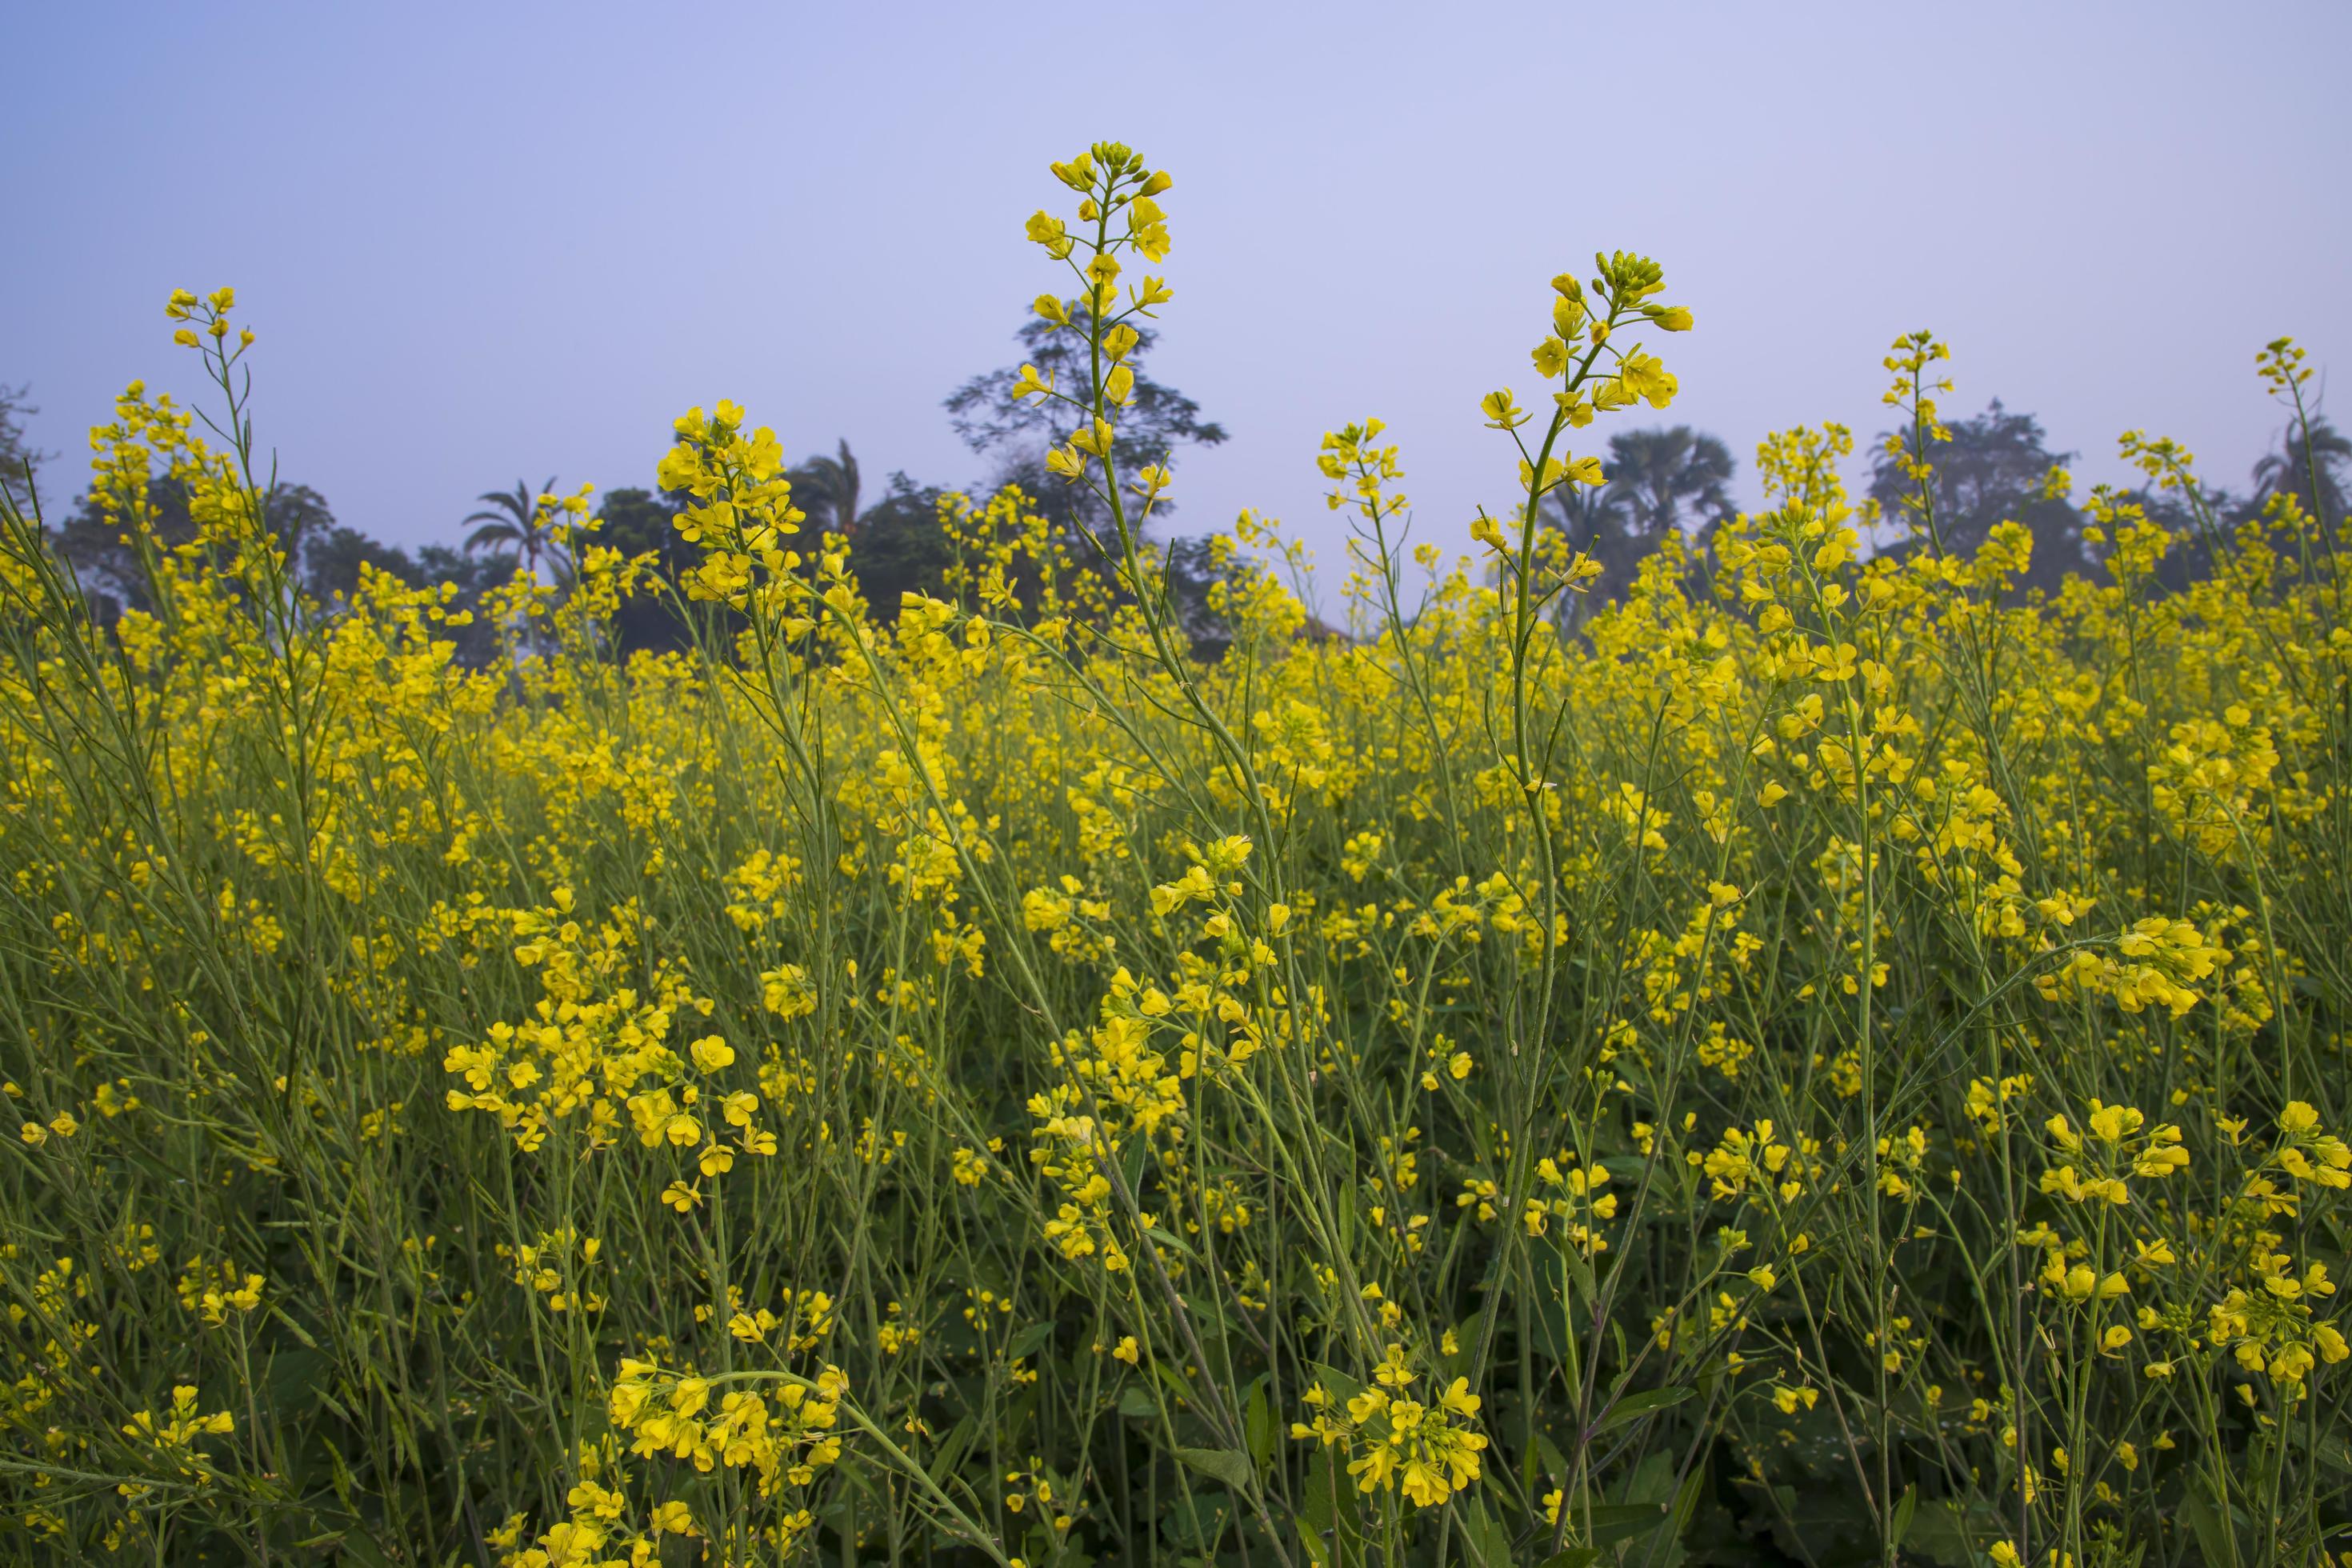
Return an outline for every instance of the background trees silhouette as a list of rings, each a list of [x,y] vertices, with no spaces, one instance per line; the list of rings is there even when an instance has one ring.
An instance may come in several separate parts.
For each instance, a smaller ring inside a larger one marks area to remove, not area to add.
[[[1603,568],[1589,593],[1563,599],[1563,631],[1626,596],[1645,560],[1675,537],[1700,548],[1731,514],[1737,462],[1725,440],[1685,424],[1617,432],[1607,445],[1604,485],[1568,487],[1547,497],[1540,518]],[[520,569],[562,581],[569,565],[538,505],[557,481],[485,491],[462,521],[462,544],[399,548],[337,521],[326,499],[307,485],[279,484],[268,497],[266,523],[322,613],[335,614],[370,567],[413,584],[450,584],[455,607],[472,607]],[[1969,553],[2004,520],[2023,523],[2034,537],[2032,565],[2015,592],[2055,594],[2069,575],[2097,573],[2097,553],[2083,540],[2084,515],[2046,482],[2076,455],[2051,449],[2040,419],[1994,400],[1981,414],[1948,422],[1949,439],[1931,444],[1937,525],[1945,550]],[[893,471],[877,494],[845,437],[790,470],[810,531],[848,538],[863,591],[887,615],[905,593],[942,594],[954,556],[939,512],[949,489]],[[2251,472],[2249,489],[2133,494],[2179,541],[2158,569],[2158,584],[2179,592],[2207,572],[2212,527],[2231,528],[2283,495],[2331,521],[2352,510],[2352,438],[2318,416],[2287,428]],[[1014,400],[1017,365],[970,377],[943,401],[952,428],[988,467],[974,496],[1018,484],[1084,567],[1099,565],[1084,536],[1108,524],[1094,497],[1049,475],[1043,456],[1068,425],[1045,399]],[[1143,369],[1156,337],[1148,328],[1127,362],[1137,370],[1133,404],[1116,452],[1129,470],[1185,447],[1219,445],[1228,435],[1193,399]],[[145,605],[137,557],[101,508],[87,494],[51,516],[51,534],[106,616]],[[647,487],[608,490],[597,510],[598,542],[631,555],[647,554],[672,591],[695,553],[672,525],[682,499]],[[1165,500],[1151,520],[1185,627],[1203,658],[1220,654],[1226,637],[1207,597],[1221,574],[1203,542],[1167,534]],[[1070,301],[1074,329],[1057,331],[1034,315],[1014,334],[1024,362],[1065,386],[1087,374],[1084,305]],[[1895,556],[1928,546],[1903,502],[1916,491],[1880,443],[1874,444],[1868,493],[1883,514],[1875,548]],[[676,591],[629,600],[614,628],[623,650],[679,648],[693,639]],[[0,487],[17,506],[28,504],[27,478],[48,455],[31,448],[24,426],[30,389],[0,384]],[[166,475],[149,485],[158,542],[169,549],[194,537],[183,489]],[[490,658],[496,640],[482,623],[453,633],[469,662]]]
[[[1079,524],[1098,532],[1108,525],[1108,515],[1088,490],[1047,475],[1045,452],[1076,426],[1064,406],[1041,397],[1016,399],[1012,393],[1020,374],[1015,364],[971,377],[944,401],[952,426],[972,451],[992,461],[988,489],[1016,483],[1036,503],[1039,513],[1074,535]],[[1144,366],[1157,341],[1157,332],[1133,322],[1139,339],[1124,362],[1136,373],[1132,396],[1114,446],[1113,458],[1120,472],[1132,473],[1147,463],[1165,462],[1177,448],[1188,445],[1214,446],[1228,439],[1223,425],[1202,418],[1198,402],[1150,375]],[[1016,334],[1024,363],[1033,364],[1048,383],[1066,389],[1083,386],[1089,373],[1088,313],[1083,301],[1069,300],[1063,306],[1071,324],[1063,330],[1033,314]],[[1154,518],[1163,520],[1174,508],[1164,499],[1154,506]]]
[[[1545,502],[1544,520],[1565,534],[1569,545],[1591,556],[1603,571],[1585,594],[1562,596],[1562,612],[1569,625],[1579,624],[1602,606],[1621,601],[1630,590],[1641,563],[1675,534],[1696,538],[1735,510],[1728,489],[1737,466],[1727,445],[1720,438],[1684,426],[1621,432],[1612,437],[1603,463],[1606,482],[1599,487],[1570,486],[1551,492]]]
[[[28,504],[30,493],[28,485],[46,456],[30,447],[23,425],[23,417],[38,410],[27,402],[29,387],[0,385],[0,492],[21,508]]]
[[[2352,441],[2323,416],[2310,420],[2307,442],[2304,428],[2290,425],[2278,449],[2258,461],[2252,472],[2256,506],[2279,494],[2292,494],[2308,513],[2333,521],[2347,512],[2344,470],[2352,464]]]
[[[857,461],[845,438],[839,440],[835,455],[812,457],[791,471],[794,504],[806,513],[810,524],[818,531],[831,531],[847,535],[853,532],[860,514],[861,475]]]
[[[2076,453],[2050,451],[2040,420],[2029,414],[2011,413],[1996,398],[1982,415],[1948,422],[1949,440],[1929,442],[1928,457],[1935,468],[1932,494],[1942,548],[1960,555],[1974,552],[2000,522],[2013,521],[2026,526],[2033,537],[2032,559],[2018,592],[2054,592],[2068,574],[2084,573],[2094,564],[2082,539],[2083,515],[2068,501],[2048,492],[2051,471],[2074,462]],[[1929,546],[1926,537],[1901,527],[1906,497],[1916,493],[1916,485],[1901,471],[1893,454],[1883,445],[1874,448],[1869,493],[1901,535],[1879,546],[1892,555]],[[1896,433],[1908,448],[1913,434],[1907,426]]]

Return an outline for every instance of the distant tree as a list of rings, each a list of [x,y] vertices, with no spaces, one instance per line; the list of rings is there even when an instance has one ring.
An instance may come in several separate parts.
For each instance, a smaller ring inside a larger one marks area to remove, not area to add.
[[[1101,503],[1082,487],[1048,474],[1044,462],[1046,451],[1076,426],[1069,406],[1038,397],[1013,398],[1019,368],[1006,367],[971,379],[944,401],[956,432],[973,451],[996,459],[992,485],[1019,484],[1034,501],[1038,513],[1071,534],[1079,521],[1098,533],[1109,521]],[[1155,331],[1138,325],[1139,340],[1125,362],[1135,374],[1133,394],[1120,422],[1112,457],[1122,475],[1130,475],[1146,463],[1162,462],[1181,445],[1214,446],[1228,438],[1222,425],[1202,419],[1198,403],[1148,374],[1143,366],[1158,339]],[[1082,301],[1065,302],[1070,326],[1062,328],[1034,315],[1016,335],[1025,362],[1058,388],[1082,394],[1089,379],[1088,316]],[[1164,500],[1154,507],[1154,519],[1167,517],[1173,506]]]
[[[2290,493],[2308,513],[2332,523],[2345,519],[2348,489],[2346,468],[2352,464],[2352,442],[2323,417],[2310,421],[2308,451],[2301,425],[2291,425],[2278,435],[2276,446],[2255,463],[2252,471],[2252,490],[2242,494],[2200,482],[2193,495],[2184,488],[2126,490],[2117,499],[2136,505],[2171,536],[2171,542],[2154,574],[2157,585],[2167,592],[2182,592],[2213,574],[2237,526],[2260,518],[2271,499]]]
[[[678,506],[667,493],[636,488],[618,488],[605,494],[596,514],[601,522],[593,541],[632,557],[650,554],[666,590],[646,589],[624,602],[616,615],[614,630],[623,652],[679,650],[692,643],[690,628],[679,618],[675,588],[698,552],[674,526]]]
[[[357,529],[341,525],[331,525],[310,540],[301,561],[301,578],[306,593],[322,605],[351,598],[356,592],[363,566],[373,567],[415,585],[423,581],[417,563],[404,550],[383,543]]]
[[[30,507],[32,494],[30,486],[39,466],[48,456],[31,447],[23,426],[23,416],[37,413],[38,409],[26,401],[29,387],[0,385],[0,492],[19,508]]]
[[[485,668],[497,655],[496,626],[483,608],[485,595],[511,574],[506,561],[440,544],[426,544],[416,550],[414,563],[419,584],[451,585],[457,590],[447,605],[451,610],[471,612],[473,617],[468,625],[438,628],[436,633],[455,644],[455,660],[468,668]]]
[[[845,439],[839,441],[837,455],[813,457],[791,471],[793,504],[807,514],[808,521],[816,530],[850,534],[859,518],[860,468]]]
[[[147,588],[138,555],[121,525],[91,497],[84,494],[56,531],[59,552],[108,614],[125,607],[148,608]],[[312,542],[333,532],[337,525],[326,499],[306,485],[280,484],[269,492],[264,507],[265,526],[295,567],[299,582],[305,553]],[[147,496],[155,543],[167,551],[194,540],[195,528],[184,483],[166,475],[150,480]]]
[[[1211,605],[1211,590],[1233,578],[1232,569],[1217,565],[1212,540],[1206,536],[1176,538],[1167,543],[1163,560],[1164,576],[1177,622],[1195,656],[1212,661],[1222,658],[1230,648],[1234,636],[1230,623]]]
[[[2352,441],[2324,417],[2315,416],[2309,422],[2308,434],[2300,424],[2291,425],[2281,435],[2279,447],[2258,461],[2252,472],[2256,509],[2277,494],[2293,494],[2305,510],[2328,527],[2338,525],[2347,515],[2345,468],[2352,462]]]
[[[850,565],[869,605],[882,619],[895,618],[903,594],[912,592],[936,596],[944,595],[946,572],[954,563],[955,552],[938,516],[943,492],[937,487],[919,485],[902,472],[892,472],[884,497],[859,516],[850,549]]]
[[[536,575],[541,561],[553,544],[551,523],[541,518],[537,497],[553,492],[556,480],[552,475],[542,488],[535,491],[520,479],[512,490],[484,492],[478,499],[484,505],[463,520],[466,525],[475,525],[463,546],[469,553],[488,552],[492,558],[515,561]]]
[[[600,525],[593,537],[596,542],[632,556],[647,553],[656,555],[665,574],[674,576],[690,563],[698,552],[675,528],[679,505],[668,492],[624,486],[605,492],[595,512]]]
[[[2050,452],[2040,420],[2029,414],[2011,414],[1996,398],[1981,416],[1948,422],[1949,441],[1929,441],[1926,455],[1935,469],[1931,488],[1937,532],[1945,551],[1965,555],[1978,549],[2000,522],[2015,521],[2028,528],[2033,538],[2032,562],[2021,588],[2054,592],[2067,574],[2083,573],[2091,563],[2081,537],[2082,517],[2069,502],[2045,493],[2050,470],[2072,462],[2076,454]],[[1919,490],[1883,445],[1875,455],[1870,493],[1890,521],[1913,519],[1910,535],[1887,547],[1886,553],[1903,554],[1929,543],[1907,502]],[[1908,427],[1898,433],[1907,450],[1912,439]]]
[[[1638,538],[1625,499],[1612,487],[1569,484],[1549,493],[1539,505],[1538,524],[1560,531],[1570,550],[1590,556],[1602,570],[1582,594],[1563,595],[1556,608],[1567,625],[1580,622],[1595,609],[1622,597],[1641,560],[1653,546]]]
[[[329,505],[320,493],[305,485],[278,485],[269,493],[265,509],[266,526],[298,568],[311,543],[338,526]]]
[[[1621,432],[1611,438],[1605,468],[1609,489],[1624,510],[1637,533],[1654,542],[1677,530],[1713,521],[1733,510],[1727,488],[1736,464],[1727,445],[1717,437],[1680,426]]]
[[[2125,492],[2120,500],[2139,504],[2148,519],[2166,529],[2172,542],[2156,568],[2155,582],[2163,590],[2179,594],[2211,574],[2221,537],[2236,521],[2253,514],[2258,509],[2247,499],[2219,488],[2201,486],[2194,501],[2181,490],[2152,489]]]
[[[1621,432],[1612,437],[1603,468],[1608,481],[1601,487],[1570,485],[1547,496],[1541,520],[1564,532],[1571,548],[1590,554],[1602,572],[1583,595],[1564,596],[1561,610],[1571,624],[1628,595],[1642,563],[1673,533],[1708,530],[1733,509],[1727,488],[1736,465],[1727,446],[1717,437],[1681,426]]]

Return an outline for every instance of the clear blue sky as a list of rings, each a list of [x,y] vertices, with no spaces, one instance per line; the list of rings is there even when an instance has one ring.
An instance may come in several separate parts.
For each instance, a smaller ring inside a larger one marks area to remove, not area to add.
[[[2280,422],[2252,374],[2256,347],[2291,331],[2323,367],[2352,368],[2343,75],[2352,58],[2352,4],[1581,5],[40,5],[12,0],[0,14],[10,93],[0,164],[0,383],[31,382],[51,495],[79,489],[85,430],[130,377],[185,391],[189,367],[160,310],[169,289],[233,283],[256,330],[261,436],[346,521],[401,543],[451,538],[477,492],[517,479],[647,483],[676,411],[732,395],[803,456],[847,437],[867,470],[961,484],[979,476],[938,405],[964,376],[1007,362],[1025,300],[1055,279],[1021,220],[1061,194],[1043,166],[1104,135],[1129,141],[1177,176],[1160,375],[1197,397],[1234,439],[1179,464],[1182,528],[1223,525],[1243,505],[1284,516],[1336,561],[1312,458],[1322,430],[1374,412],[1401,437],[1422,531],[1457,542],[1474,504],[1508,500],[1516,468],[1474,407],[1493,384],[1528,385],[1553,273],[1620,246],[1656,256],[1699,329],[1664,342],[1685,393],[1671,416],[1723,434],[1742,460],[1768,428],[1834,417],[1875,434],[1887,340],[1925,324],[1951,340],[1960,412],[1995,397],[2039,414],[2087,477],[2114,476],[2113,437],[2135,425],[2182,437],[2217,479],[2238,486]]]

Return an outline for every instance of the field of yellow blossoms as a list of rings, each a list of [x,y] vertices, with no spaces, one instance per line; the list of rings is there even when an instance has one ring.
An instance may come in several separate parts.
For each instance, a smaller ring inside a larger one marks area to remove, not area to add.
[[[1370,419],[1327,437],[1319,463],[1353,534],[1347,636],[1309,624],[1276,525],[1247,515],[1219,549],[1223,657],[1192,655],[1147,528],[1171,474],[1123,461],[1134,316],[1166,302],[1167,176],[1108,142],[1066,163],[1028,232],[1082,311],[1084,384],[1023,384],[1067,416],[1053,473],[1092,495],[1092,538],[1051,531],[1015,492],[951,506],[952,597],[867,603],[853,547],[799,527],[777,436],[725,401],[680,416],[661,483],[688,494],[688,653],[616,657],[611,617],[656,582],[552,496],[563,570],[518,579],[489,608],[504,654],[481,669],[453,660],[445,596],[374,574],[347,605],[306,604],[270,540],[234,295],[174,295],[170,314],[218,389],[204,418],[134,385],[94,437],[91,489],[142,557],[148,605],[100,625],[32,516],[0,528],[0,1558],[41,1563],[1227,1564],[2263,1564],[2352,1561],[2352,1373],[2337,1292],[2352,1213],[2345,1028],[2352,986],[2352,532],[2285,498],[2225,528],[2173,441],[2126,436],[2147,489],[2087,497],[2101,577],[2025,596],[2026,531],[1948,552],[1933,500],[1941,345],[1907,337],[1887,360],[1918,504],[1885,517],[1848,496],[1853,439],[1836,426],[1776,435],[1759,452],[1769,508],[1652,560],[1622,604],[1570,620],[1596,568],[1536,523],[1549,491],[1597,482],[1608,422],[1676,394],[1659,350],[1693,323],[1650,260],[1619,252],[1528,297],[1534,365],[1480,411],[1527,499],[1457,561],[1403,539],[1402,457]],[[160,544],[146,500],[158,474],[186,486],[196,539]],[[2260,359],[2267,391],[2302,417],[2308,371],[2284,341]],[[2196,546],[2211,569],[2164,587],[2167,552]]]

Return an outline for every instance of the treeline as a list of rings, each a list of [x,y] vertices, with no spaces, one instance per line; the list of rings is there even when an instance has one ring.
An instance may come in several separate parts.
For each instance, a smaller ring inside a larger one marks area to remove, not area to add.
[[[449,543],[396,546],[338,521],[327,499],[307,484],[280,484],[268,496],[264,521],[308,596],[329,612],[355,592],[367,568],[413,584],[454,587],[453,608],[478,609],[489,593],[526,570],[562,586],[570,563],[541,498],[557,493],[557,477],[546,480],[483,493]],[[940,512],[949,489],[895,472],[871,486],[845,440],[791,469],[795,502],[807,515],[807,538],[835,531],[850,540],[860,584],[871,603],[890,607],[907,592],[940,594],[955,555]],[[985,465],[975,495],[1018,484],[1083,568],[1095,554],[1087,536],[1107,536],[1108,521],[1091,498],[1050,477],[1045,458],[1058,434],[1043,401],[1016,398],[1022,367],[1009,366],[971,378],[943,401],[953,428]],[[83,493],[62,513],[47,506],[44,521],[58,554],[74,571],[101,621],[145,605],[144,577],[135,550],[96,497]],[[1156,335],[1144,328],[1125,362],[1135,374],[1129,416],[1117,446],[1123,468],[1166,460],[1178,447],[1215,445],[1227,438],[1222,426],[1202,418],[1197,403],[1143,369]],[[651,555],[656,574],[675,590],[698,552],[673,526],[688,497],[648,486],[608,489],[596,504],[594,541],[632,556]],[[1183,620],[1205,652],[1217,652],[1217,624],[1205,606],[1217,573],[1205,540],[1167,539],[1162,550]],[[37,471],[49,456],[28,446],[22,416],[34,412],[25,388],[0,385],[0,485],[18,506],[31,511]],[[1054,333],[1036,317],[1017,334],[1026,364],[1065,385],[1083,378],[1087,307],[1072,300],[1063,309],[1075,331]],[[679,595],[655,593],[625,603],[614,629],[623,653],[683,647],[692,635],[675,609]],[[180,482],[159,477],[148,488],[155,542],[168,549],[194,540],[197,531]],[[449,626],[460,660],[479,665],[496,656],[494,618],[477,614],[468,626]],[[1159,520],[1176,510],[1163,498],[1154,508]]]
[[[326,498],[304,484],[280,485],[268,499],[266,521],[311,598],[332,610],[373,567],[415,585],[451,584],[457,607],[472,608],[521,569],[561,582],[566,565],[538,499],[558,489],[554,479],[484,493],[457,542],[396,547],[337,521]],[[1722,438],[1685,426],[1620,432],[1609,442],[1601,487],[1568,486],[1547,500],[1543,520],[1599,562],[1603,573],[1574,609],[1579,619],[1624,596],[1643,562],[1675,535],[1701,547],[1733,511],[1734,458]],[[2007,520],[2032,532],[2032,563],[2017,592],[2054,594],[2067,576],[2097,572],[2084,511],[2050,482],[2077,454],[2051,450],[2040,420],[1994,401],[1981,415],[1949,422],[1932,447],[1937,510],[1945,548],[1966,554]],[[906,592],[941,594],[954,553],[940,517],[946,489],[896,472],[870,486],[846,441],[792,469],[795,502],[808,514],[810,532],[836,531],[847,540],[868,601],[889,607]],[[969,380],[944,401],[953,428],[987,465],[977,494],[1019,484],[1082,564],[1094,554],[1086,536],[1108,527],[1092,497],[1051,477],[1044,460],[1056,433],[1045,399],[1014,397],[1021,372],[1008,366]],[[2345,516],[2352,444],[2325,418],[2288,430],[2253,469],[2244,492],[2214,489],[2197,499],[2208,515],[2233,526],[2284,493],[2320,517]],[[142,605],[142,578],[132,551],[93,498],[83,495],[49,529],[103,618]],[[1154,340],[1147,330],[1128,362],[1138,370],[1130,416],[1118,439],[1120,465],[1129,470],[1185,447],[1220,444],[1227,436],[1193,401],[1141,370]],[[596,505],[597,541],[627,554],[654,556],[656,573],[675,587],[695,552],[672,524],[687,498],[650,487],[609,489]],[[1220,574],[1203,540],[1165,542],[1171,590],[1199,651],[1214,658],[1223,640],[1208,596]],[[2178,490],[2131,496],[2179,537],[2158,578],[2176,592],[2208,573],[2211,550]],[[0,487],[24,506],[43,458],[25,439],[26,389],[0,386]],[[690,639],[668,594],[625,604],[614,630],[624,652],[680,648]],[[1082,380],[1083,304],[1067,303],[1080,332],[1054,333],[1035,319],[1018,334],[1025,363],[1067,384]],[[159,542],[169,547],[194,535],[178,482],[164,477],[150,484]],[[1882,442],[1873,448],[1869,496],[1891,520],[1913,488]],[[489,616],[477,616],[470,627],[452,629],[461,659],[479,664],[496,651]],[[1873,542],[1890,554],[1920,547],[1896,524]]]
[[[2068,576],[2098,576],[2100,553],[2085,534],[2086,514],[2053,481],[2079,454],[2051,449],[2038,417],[2009,411],[1998,398],[1980,415],[1948,422],[1929,446],[1936,513],[1944,549],[1972,554],[2004,521],[2021,523],[2034,538],[2031,566],[2016,587],[2019,596],[2055,594]],[[1583,602],[1583,613],[1623,597],[1641,563],[1676,532],[1702,547],[1734,509],[1727,493],[1735,468],[1728,448],[1716,437],[1677,426],[1613,436],[1603,466],[1610,479],[1600,488],[1565,487],[1548,508],[1550,521],[1601,564],[1603,573]],[[2347,466],[2352,466],[2352,444],[2325,418],[2315,418],[2307,430],[2289,426],[2275,448],[2255,465],[2244,492],[2210,488],[2194,500],[2179,490],[2131,491],[2126,495],[2180,541],[2158,568],[2158,584],[2177,592],[2210,571],[2211,544],[2195,521],[2199,509],[2228,529],[2256,516],[2279,494],[2292,495],[2315,517],[2346,516]],[[1916,489],[1882,437],[1870,451],[1868,495],[1880,517],[1873,547],[1897,556],[1925,546],[1901,521]],[[1905,448],[1913,444],[1908,426],[1894,434]]]

